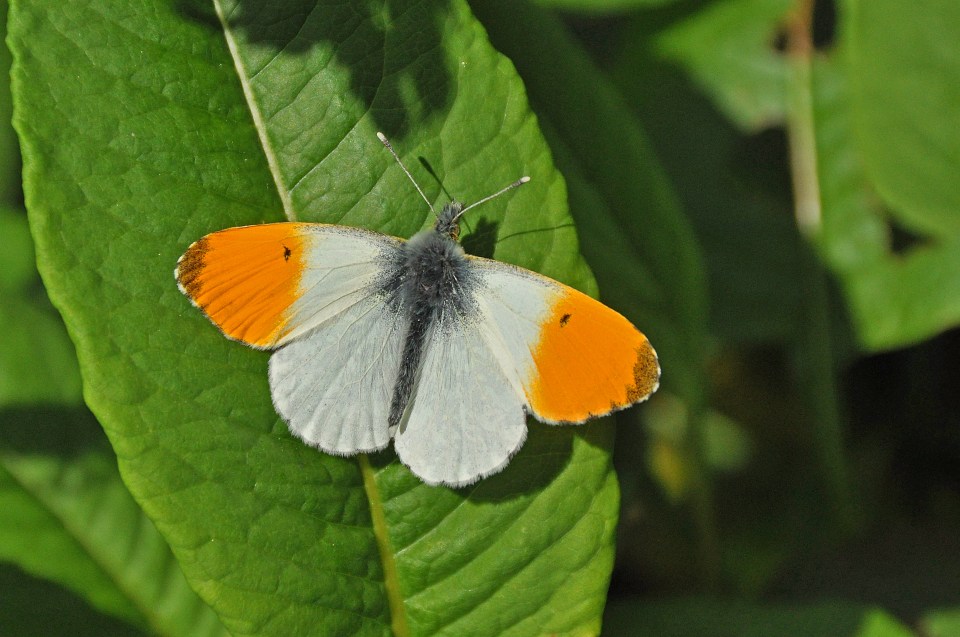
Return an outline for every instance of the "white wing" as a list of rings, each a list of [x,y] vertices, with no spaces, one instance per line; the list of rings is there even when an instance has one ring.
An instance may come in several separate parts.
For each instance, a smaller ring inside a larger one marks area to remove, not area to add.
[[[392,394],[400,364],[403,340],[408,321],[390,308],[381,290],[386,266],[403,244],[394,238],[354,228],[302,224],[303,267],[299,277],[297,298],[290,308],[282,339],[283,346],[270,357],[269,376],[272,398],[277,411],[286,421],[292,433],[307,443],[331,454],[346,455],[383,449],[391,441],[387,426]]]
[[[409,320],[391,307],[382,294],[385,271],[403,245],[399,240],[363,230],[333,226],[287,223],[229,229],[209,235],[192,245],[179,261],[176,276],[181,288],[227,336],[260,348],[281,348],[271,356],[269,377],[274,404],[295,435],[327,452],[344,455],[381,449],[389,443],[388,419]],[[619,314],[573,289],[534,273],[493,261],[471,258],[478,312],[471,320],[435,325],[427,337],[417,384],[395,438],[398,457],[426,482],[463,486],[503,468],[526,437],[525,410],[546,422],[579,422],[643,400],[656,388],[660,373],[656,355],[644,336]]]
[[[428,336],[421,372],[406,414],[395,436],[395,449],[401,461],[426,483],[464,486],[502,469],[526,438],[526,419],[523,407],[524,402],[488,345],[483,334],[484,322],[482,318],[471,323],[437,324]]]
[[[274,353],[270,359],[269,376],[273,401],[277,410],[287,422],[291,431],[305,442],[332,454],[345,455],[382,449],[389,443],[388,420],[392,394],[399,370],[403,339],[409,321],[392,310],[379,294],[369,294],[360,300]]]

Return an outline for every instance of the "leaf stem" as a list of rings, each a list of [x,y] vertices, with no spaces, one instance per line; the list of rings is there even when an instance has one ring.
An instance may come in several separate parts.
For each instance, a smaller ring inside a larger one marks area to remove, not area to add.
[[[850,488],[843,449],[844,423],[841,412],[835,356],[833,348],[828,274],[816,256],[815,243],[822,226],[822,206],[817,161],[812,79],[812,58],[815,52],[811,31],[814,0],[800,0],[787,25],[787,51],[791,69],[788,86],[787,131],[797,227],[806,240],[801,247],[799,268],[803,318],[801,323],[796,357],[798,379],[804,402],[810,408],[813,442],[832,519],[843,531],[851,523]]]
[[[814,0],[800,0],[787,24],[787,49],[790,71],[787,92],[787,131],[789,142],[790,166],[794,196],[796,222],[802,234],[808,238],[818,233],[822,222],[821,199],[817,169],[816,143],[812,101],[812,65],[811,58],[814,50],[812,40],[811,28]]]
[[[714,485],[706,455],[705,424],[706,407],[702,396],[698,396],[696,402],[691,401],[688,405],[690,416],[690,427],[685,442],[686,452],[691,459],[694,470],[691,504],[697,535],[701,567],[701,583],[708,593],[716,593],[719,589],[722,566],[722,551],[717,524],[714,499]]]
[[[371,514],[372,527],[380,554],[386,592],[391,615],[391,626],[394,637],[408,637],[410,633],[406,618],[406,610],[404,605],[399,583],[399,577],[392,547],[390,543],[387,525],[382,501],[376,481],[375,473],[366,454],[357,455]]]

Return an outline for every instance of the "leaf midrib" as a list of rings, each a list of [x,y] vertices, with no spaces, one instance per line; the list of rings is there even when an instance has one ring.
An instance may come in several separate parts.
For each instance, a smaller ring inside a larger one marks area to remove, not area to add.
[[[408,637],[410,633],[408,628],[406,614],[400,589],[396,562],[389,538],[383,503],[376,482],[376,476],[366,454],[358,454],[358,460],[370,509],[373,530],[380,555],[383,571],[385,588],[391,615],[391,627],[395,637]]]
[[[265,121],[255,98],[246,68],[239,54],[237,42],[224,14],[221,0],[213,0],[214,7],[224,33],[225,40],[231,57],[233,59],[240,83],[272,177],[286,217],[289,221],[297,221],[297,217],[289,191],[284,184],[277,156],[270,142]]]
[[[410,635],[405,608],[400,588],[397,566],[390,540],[383,504],[376,482],[376,475],[365,454],[359,454],[357,458],[370,511],[372,528],[383,571],[384,585],[391,616],[391,630],[396,637],[406,637]],[[224,13],[221,0],[212,0],[223,32],[230,55],[233,60],[249,111],[286,217],[289,221],[297,221],[298,217],[292,201],[291,193],[284,183],[277,155],[271,143],[267,128],[249,79],[249,75],[241,58],[236,40]]]

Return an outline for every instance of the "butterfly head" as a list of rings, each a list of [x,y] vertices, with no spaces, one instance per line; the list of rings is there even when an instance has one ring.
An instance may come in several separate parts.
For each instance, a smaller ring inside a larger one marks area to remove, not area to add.
[[[449,237],[455,241],[459,238],[460,229],[459,225],[461,216],[465,210],[463,205],[456,201],[451,201],[445,205],[437,216],[437,220],[434,228],[437,233]]]

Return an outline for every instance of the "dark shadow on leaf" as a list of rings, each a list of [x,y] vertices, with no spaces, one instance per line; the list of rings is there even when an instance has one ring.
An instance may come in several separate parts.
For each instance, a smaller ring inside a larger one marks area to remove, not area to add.
[[[266,59],[281,55],[303,55],[314,52],[318,47],[330,52],[333,57],[329,63],[349,70],[351,91],[366,105],[368,113],[376,120],[378,128],[392,138],[402,137],[421,120],[443,110],[451,98],[451,80],[446,68],[440,27],[450,10],[447,0],[420,2],[409,0],[369,0],[304,2],[300,0],[278,0],[268,3],[257,0],[237,0],[227,12],[225,20],[241,41],[271,52]],[[180,0],[177,9],[185,18],[207,25],[213,24],[220,30],[220,20],[212,10],[194,0]],[[328,107],[327,103],[317,103],[316,110],[322,112]]]
[[[890,235],[890,248],[892,253],[898,256],[904,257],[909,255],[913,251],[929,247],[934,244],[927,238],[898,223],[894,216],[888,213],[887,217]]]
[[[554,480],[568,463],[572,452],[573,437],[578,433],[577,427],[550,426],[528,419],[528,438],[503,471],[483,479],[474,484],[454,490],[464,498],[476,501],[497,502],[507,501],[517,497],[526,496],[544,489]],[[387,450],[369,456],[370,465],[379,471],[399,462],[391,444]],[[390,487],[401,492],[417,487],[420,483],[419,479],[407,471],[402,477],[394,473],[387,478],[390,482],[401,481],[402,485]],[[435,487],[439,489],[446,489],[449,487]]]
[[[494,254],[494,250],[497,240],[498,223],[485,218],[481,218],[476,221],[475,226],[470,233],[462,237],[461,241],[461,245],[467,253],[475,256],[492,259]],[[465,226],[468,222],[464,220]]]
[[[566,223],[548,227],[544,227],[521,231],[514,232],[501,236],[497,240],[497,245],[509,240],[519,239],[527,235],[533,235],[546,232],[551,233],[564,228],[576,228],[575,223]]]
[[[4,598],[0,608],[0,626],[4,627],[3,634],[24,637],[54,635],[70,635],[74,637],[89,637],[108,635],[115,637],[136,637],[148,634],[144,628],[137,628],[118,619],[96,610],[81,597],[52,582],[29,575],[13,565],[0,564],[0,590],[4,590]]]
[[[42,455],[63,458],[73,458],[92,452],[114,454],[102,429],[93,414],[83,407],[32,406],[28,408],[17,408],[0,410],[0,450],[23,455]]]
[[[455,198],[446,188],[442,180],[427,159],[422,156],[418,156],[418,160],[430,176],[437,182],[441,189],[441,190],[448,200],[454,200]]]
[[[576,427],[568,426],[550,426],[528,418],[528,437],[521,449],[502,472],[484,479],[464,491],[472,501],[500,502],[542,491],[557,477],[570,461],[573,445],[573,439],[578,432]]]
[[[208,0],[178,0],[175,4],[175,11],[192,22],[201,24],[213,31],[220,31],[221,27],[220,22],[217,16],[212,2]]]

